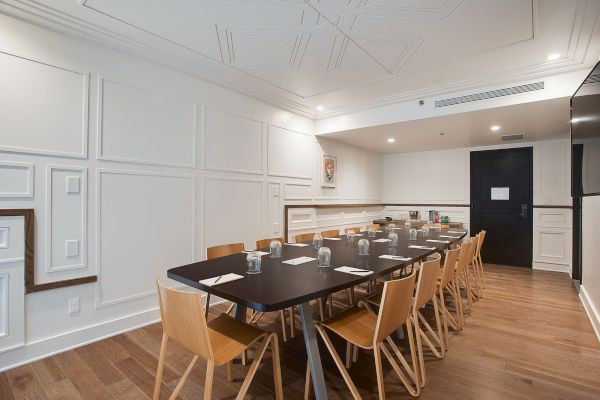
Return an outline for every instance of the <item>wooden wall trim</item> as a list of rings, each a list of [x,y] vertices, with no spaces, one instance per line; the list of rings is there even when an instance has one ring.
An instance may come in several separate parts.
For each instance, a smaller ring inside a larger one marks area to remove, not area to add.
[[[424,206],[433,207],[457,207],[470,208],[470,204],[443,204],[421,203],[415,203],[395,204],[387,203],[381,205],[386,206],[401,206],[405,207],[407,206],[420,207]]]
[[[24,269],[25,293],[31,293],[92,282],[97,281],[97,275],[88,276],[65,280],[51,282],[40,284],[35,284],[34,251],[34,244],[35,214],[34,209],[0,209],[0,216],[24,216],[24,222],[25,249],[24,260]]]

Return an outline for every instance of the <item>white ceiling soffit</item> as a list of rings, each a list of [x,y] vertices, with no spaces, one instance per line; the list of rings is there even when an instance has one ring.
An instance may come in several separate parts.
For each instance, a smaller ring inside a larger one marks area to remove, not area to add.
[[[569,136],[569,96],[553,99],[435,117],[331,133],[322,136],[377,152],[387,154],[497,145],[507,143],[500,138],[504,135],[523,134],[523,139],[507,142],[514,143],[565,138]],[[491,130],[494,124],[501,128],[495,132]],[[396,139],[393,143],[387,143],[390,138]]]
[[[0,11],[19,16],[34,15],[45,20],[126,49],[290,110],[315,117],[339,115],[351,108],[364,107],[518,80],[531,79],[592,65],[600,51],[600,34],[596,24],[600,14],[600,2],[595,0],[227,0],[5,0],[0,5]],[[557,60],[547,61],[550,53],[561,54]],[[320,114],[315,111],[317,104],[326,107]]]

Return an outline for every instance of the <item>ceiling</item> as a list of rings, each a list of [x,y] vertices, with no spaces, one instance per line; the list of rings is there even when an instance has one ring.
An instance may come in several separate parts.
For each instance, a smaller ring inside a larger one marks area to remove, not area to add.
[[[592,0],[246,0],[2,0],[14,10],[38,15],[84,34],[157,58],[187,72],[193,73],[289,110],[313,117],[337,115],[352,108],[483,86],[489,84],[551,74],[592,65],[600,51],[600,24],[596,25],[600,12],[600,2]],[[548,62],[547,56],[553,53],[559,57]],[[317,112],[316,106],[323,106],[324,110]]]
[[[380,153],[387,154],[496,145],[506,143],[514,143],[563,138],[568,137],[570,116],[569,97],[554,99],[462,113],[345,131],[321,135],[355,146],[366,148]],[[503,142],[500,135],[524,133],[524,140]],[[495,124],[501,129],[494,133],[490,128]],[[395,138],[395,143],[388,143],[388,138]]]

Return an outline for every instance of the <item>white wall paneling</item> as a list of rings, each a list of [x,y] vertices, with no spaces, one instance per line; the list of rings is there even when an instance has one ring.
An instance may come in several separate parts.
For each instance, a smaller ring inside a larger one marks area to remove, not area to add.
[[[552,208],[534,208],[533,213],[533,269],[539,269],[550,270],[570,273],[572,261],[572,212],[570,209]]]
[[[312,200],[312,183],[300,183],[284,182],[284,196],[285,200]]]
[[[345,146],[340,148],[339,152],[342,153],[338,157],[338,177],[341,187],[341,196],[343,200],[361,200],[364,198],[363,189],[363,181],[364,177],[363,170],[363,151],[355,147]]]
[[[83,158],[87,157],[89,77],[87,73],[75,71],[59,66],[6,53],[0,51],[0,88],[0,150],[15,152]]]
[[[167,268],[187,264],[194,260],[195,236],[194,228],[195,212],[195,185],[193,176],[135,171],[99,169],[97,176],[98,187],[97,200],[97,259],[99,282],[97,288],[96,307],[112,305],[155,294],[155,278],[160,275],[164,280]]]
[[[386,156],[383,157],[383,198],[384,202],[396,202],[400,203],[417,202],[423,202],[424,192],[422,182],[425,182],[424,168],[421,153],[408,153]]]
[[[581,291],[580,296],[599,340],[600,340],[600,270],[598,260],[600,260],[600,196],[588,196],[583,198],[582,211],[582,270]]]
[[[210,170],[256,174],[263,174],[263,149],[264,123],[260,121],[223,111],[205,107],[203,121],[203,168]]]
[[[34,197],[34,163],[29,163],[0,161],[0,198],[30,198]]]
[[[263,180],[256,179],[225,177],[204,177],[202,188],[203,193],[202,208],[202,236],[203,240],[202,251],[202,258],[206,257],[204,248],[229,243],[238,243],[243,242],[248,249],[254,249],[256,240],[263,238]]]
[[[363,167],[363,191],[365,200],[372,201],[381,201],[383,193],[382,181],[383,179],[383,167],[382,158],[380,154],[369,152],[365,152]]]
[[[312,162],[314,137],[311,135],[287,129],[274,125],[268,125],[268,174],[272,176],[277,176],[308,179],[312,179]]]
[[[195,168],[196,120],[196,105],[188,101],[174,98],[98,77],[98,131],[97,158],[103,160]]]
[[[567,140],[554,140],[550,141],[539,142],[534,145],[534,151],[533,155],[534,161],[534,204],[539,205],[571,205],[571,186],[570,182],[571,170],[571,153],[570,142]]]
[[[0,353],[15,349],[24,345],[25,335],[25,312],[24,305],[25,301],[24,284],[24,218],[19,216],[0,217],[0,262]]]
[[[87,205],[88,201],[87,192],[87,168],[83,168],[54,165],[47,165],[46,170],[46,271],[50,273],[60,271],[87,268],[87,228],[88,224]]]

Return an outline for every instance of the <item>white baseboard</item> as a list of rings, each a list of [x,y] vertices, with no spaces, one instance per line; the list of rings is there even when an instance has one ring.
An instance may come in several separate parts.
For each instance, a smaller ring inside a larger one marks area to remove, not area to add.
[[[532,269],[537,270],[541,270],[558,272],[562,272],[570,274],[572,269],[570,265],[549,263],[537,261],[533,261],[532,264]]]
[[[580,288],[580,293],[579,295],[585,310],[589,318],[596,335],[600,342],[600,313],[596,306],[591,302],[586,290],[583,284]]]
[[[25,345],[0,354],[0,372],[15,368],[53,355],[79,347],[123,333],[160,321],[160,314],[158,308],[152,308],[138,313],[120,317],[113,320],[92,325],[76,330],[64,333],[25,344]],[[217,304],[223,301],[223,300],[217,297],[211,302],[211,306]]]

